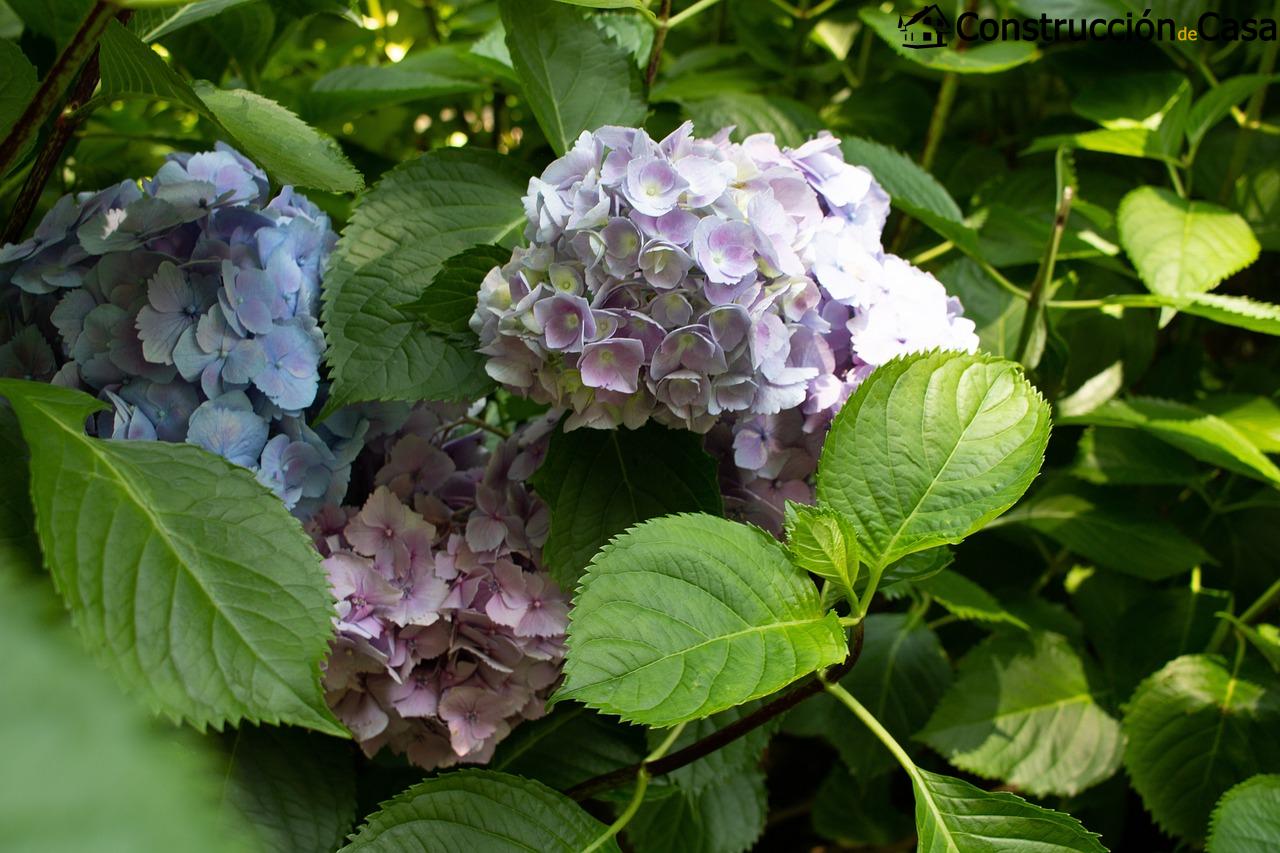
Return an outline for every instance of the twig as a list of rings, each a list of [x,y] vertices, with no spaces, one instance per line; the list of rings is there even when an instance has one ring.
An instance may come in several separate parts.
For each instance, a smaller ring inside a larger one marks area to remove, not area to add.
[[[747,715],[686,747],[660,759],[620,768],[587,780],[566,790],[566,794],[576,800],[581,801],[631,781],[642,767],[653,777],[666,774],[701,759],[740,738],[803,701],[823,690],[823,680],[837,681],[850,671],[856,663],[862,651],[864,627],[861,623],[853,628],[850,653],[844,662],[828,669],[820,676],[811,676],[794,688]]]
[[[1048,283],[1052,280],[1053,271],[1075,191],[1070,185],[1065,185],[1062,189],[1048,246],[1040,267],[1032,284],[1015,354],[1016,359],[1025,365],[1030,341],[1036,325],[1039,321],[1043,312],[1045,295]]]
[[[646,86],[651,87],[656,77],[667,33],[670,26],[671,0],[662,0],[653,44],[645,76]]]
[[[40,148],[11,210],[9,219],[0,238],[0,245],[19,241],[51,175],[76,129],[87,115],[77,112],[78,107],[90,99],[99,81],[99,66],[98,53],[96,47],[80,74],[63,110],[55,120],[53,128],[44,144]],[[120,16],[126,18],[133,13],[125,10]]]
[[[111,4],[99,0],[89,11],[87,16],[55,62],[18,120],[0,145],[0,176],[9,171],[61,103],[64,92],[96,47],[101,36],[116,10]]]

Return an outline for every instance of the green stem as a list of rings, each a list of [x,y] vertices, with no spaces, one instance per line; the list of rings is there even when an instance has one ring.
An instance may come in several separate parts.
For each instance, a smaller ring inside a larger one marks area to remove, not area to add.
[[[1280,579],[1278,579],[1248,608],[1239,617],[1241,622],[1249,624],[1261,617],[1272,607],[1280,602]]]
[[[1050,239],[1046,252],[1031,288],[1014,358],[1028,367],[1027,361],[1028,348],[1036,325],[1042,321],[1047,284],[1052,280],[1053,272],[1062,237],[1069,214],[1074,192],[1070,185],[1066,185],[1062,189]]]
[[[1219,193],[1220,201],[1225,203],[1229,200],[1237,177],[1246,164],[1255,133],[1259,132],[1258,127],[1267,92],[1267,85],[1263,85],[1252,94],[1245,111],[1244,120],[1240,125],[1223,183]],[[1270,75],[1274,72],[1277,60],[1277,53],[1280,43],[1273,40],[1266,44],[1257,73],[1264,75]],[[1280,16],[1280,0],[1276,1],[1273,8],[1273,17]]]
[[[93,6],[38,88],[35,95],[0,145],[0,175],[7,174],[60,104],[65,92],[80,69],[95,49],[101,36],[115,12],[114,6],[100,0]]]
[[[648,786],[649,774],[642,766],[637,773],[635,790],[631,799],[625,809],[618,817],[606,830],[583,849],[582,853],[591,853],[601,848],[625,828],[634,817],[643,803]]]
[[[943,76],[928,128],[920,164],[925,171],[931,171],[938,150],[945,133],[945,129],[958,87],[959,76],[954,73],[948,73]]]
[[[952,241],[945,241],[929,249],[923,251],[911,258],[910,262],[914,265],[920,266],[947,253],[956,247]]]
[[[856,715],[891,753],[912,779],[918,794],[925,789],[917,767],[905,750],[870,711],[863,706],[856,698],[838,683],[824,681],[824,689]]]
[[[633,818],[643,803],[650,778],[647,765],[663,757],[677,741],[688,722],[683,722],[672,727],[664,739],[642,762],[636,773],[635,791],[626,808],[608,828],[581,852],[590,853],[600,848],[624,829]]]
[[[1001,273],[987,261],[976,254],[969,254],[969,256],[977,265],[1003,289],[1015,296],[1025,300],[1029,299],[1028,292],[1019,287]]]
[[[667,22],[667,30],[672,29],[706,9],[720,2],[720,0],[700,0],[681,12],[671,16]]]
[[[1178,173],[1177,168],[1171,163],[1165,160],[1165,164],[1172,184],[1179,197],[1185,199],[1187,198],[1187,191]]]

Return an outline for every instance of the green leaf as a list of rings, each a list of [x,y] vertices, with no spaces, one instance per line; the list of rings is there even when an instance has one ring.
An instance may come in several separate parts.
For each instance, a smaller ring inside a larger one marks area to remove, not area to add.
[[[638,70],[627,53],[577,11],[552,0],[501,0],[500,9],[513,65],[518,74],[532,110],[554,151],[562,156],[583,131],[593,131],[604,125],[636,126],[643,123],[647,108]]]
[[[1256,447],[1266,453],[1280,453],[1280,406],[1274,398],[1250,394],[1218,393],[1198,401],[1197,408],[1210,413],[1225,421],[1247,438]]]
[[[1216,614],[1230,622],[1244,639],[1246,639],[1277,673],[1280,673],[1280,628],[1274,625],[1268,624],[1249,625],[1227,612],[1221,612]]]
[[[465,250],[445,260],[425,291],[419,298],[402,306],[404,313],[417,318],[429,329],[441,332],[468,333],[470,319],[476,310],[477,294],[482,281],[493,268],[510,262],[511,250],[491,245],[480,245]]]
[[[922,728],[953,679],[950,663],[937,635],[920,619],[907,614],[876,613],[866,617],[863,650],[855,667],[839,683],[868,708],[896,740],[906,741]],[[787,714],[786,731],[795,734],[826,737],[835,747],[842,760],[860,780],[878,778],[896,765],[892,756],[866,727],[850,720],[847,709],[825,693],[807,700]]]
[[[1079,423],[1139,429],[1205,462],[1269,483],[1280,484],[1280,470],[1250,438],[1226,420],[1185,403],[1153,398],[1136,397],[1125,400],[1111,400],[1086,414],[1073,418],[1063,419],[1063,423]]]
[[[32,495],[44,558],[85,642],[124,683],[141,694],[154,709],[202,728],[242,720],[291,723],[345,736],[326,706],[320,686],[320,668],[332,630],[332,600],[319,557],[295,518],[247,471],[190,445],[91,439],[83,434],[84,419],[105,406],[88,395],[53,386],[4,378],[0,391],[13,405],[31,453]]]
[[[6,688],[0,691],[0,748],[4,755],[4,796],[0,798],[0,825],[4,826],[5,849],[35,851],[76,851],[99,850],[140,851],[182,850],[186,853],[227,853],[245,850],[247,838],[222,831],[217,816],[221,779],[215,758],[191,732],[158,729],[155,721],[120,692],[111,679],[93,664],[66,623],[66,616],[33,566],[23,566],[0,556],[0,592],[9,611],[0,626],[0,642],[4,643]]]
[[[1267,335],[1280,335],[1280,306],[1273,303],[1257,301],[1244,296],[1210,293],[1198,294],[1190,300],[1179,300],[1173,305],[1182,312]]]
[[[1231,668],[1219,656],[1189,655],[1175,659],[1140,685],[1126,708],[1123,728],[1128,741],[1124,761],[1133,785],[1156,822],[1169,833],[1195,841],[1203,841],[1214,804],[1232,785],[1254,774],[1280,769],[1280,743],[1273,735],[1280,725],[1280,690]]]
[[[506,241],[526,222],[521,203],[528,177],[506,157],[481,150],[466,148],[435,151],[396,167],[364,195],[334,251],[324,282],[324,323],[333,385],[325,415],[350,402],[383,399],[473,399],[488,387],[482,356],[426,331],[398,307],[423,294],[445,260],[474,245]]]
[[[616,538],[597,555],[583,578],[571,615],[564,682],[553,700],[575,700],[630,721],[661,727],[707,716],[774,692],[806,674],[843,660],[848,652],[837,615],[823,612],[815,585],[789,561],[783,546],[759,529],[706,515],[677,515],[644,522]]]
[[[248,826],[257,839],[261,850],[276,853],[330,853],[342,844],[355,819],[356,794],[353,746],[346,742],[295,729],[246,726],[227,738],[231,743],[230,766],[225,774],[224,818],[228,827]]]
[[[1187,120],[1185,132],[1191,146],[1197,146],[1207,132],[1227,115],[1235,105],[1266,85],[1280,80],[1280,76],[1255,74],[1247,74],[1233,77],[1219,83],[1195,101]]]
[[[573,589],[593,556],[614,536],[641,521],[678,512],[703,512],[720,515],[722,508],[716,462],[703,450],[701,436],[650,424],[636,430],[557,430],[552,437],[547,456],[533,479],[534,487],[551,508],[550,533],[543,549],[544,562],[563,589]]]
[[[582,810],[574,801],[536,781],[487,770],[460,770],[428,779],[405,790],[370,816],[348,845],[342,848],[343,853],[397,853],[408,850],[489,851],[519,853],[578,853],[605,832],[605,826]],[[611,839],[595,849],[618,852],[616,843]]]
[[[258,0],[200,0],[163,11],[137,13],[137,18],[145,19],[145,26],[139,35],[143,42],[151,43],[169,34],[218,15],[227,9],[253,2]],[[134,26],[139,23],[135,19]]]
[[[1117,226],[1120,240],[1145,285],[1154,293],[1176,297],[1189,297],[1212,290],[1224,279],[1254,262],[1259,254],[1259,245],[1248,225],[1239,215],[1217,205],[1201,201],[1188,201],[1167,190],[1151,187],[1142,187],[1128,193],[1121,202],[1117,214]]]
[[[212,115],[187,82],[154,51],[116,21],[111,21],[104,32],[99,48],[99,58],[101,77],[101,93],[108,98],[140,97],[158,98],[190,108],[203,115]]]
[[[0,400],[0,459],[5,460],[5,476],[0,481],[0,565],[24,566],[28,565],[38,569],[42,561],[35,531],[34,514],[30,499],[28,454],[15,413],[6,403]]]
[[[1014,358],[1027,303],[1000,285],[969,258],[961,258],[936,271],[936,276],[945,286],[948,292],[958,297],[964,306],[965,317],[975,322],[981,351],[1003,358]]]
[[[916,768],[913,783],[916,799],[915,815],[919,840],[917,853],[974,853],[999,850],[1034,850],[1038,853],[1106,853],[1097,835],[1088,831],[1074,818],[1064,813],[1034,805],[1010,793],[985,791],[959,779]]]
[[[822,120],[807,106],[789,98],[734,91],[719,91],[713,97],[693,98],[672,98],[679,102],[685,114],[704,134],[709,135],[724,127],[735,126],[735,137],[739,139],[755,133],[772,133],[780,145],[797,147],[813,136],[822,126]]]
[[[489,768],[535,779],[558,790],[566,790],[593,777],[638,763],[646,756],[644,728],[622,724],[616,719],[595,713],[582,706],[559,706],[544,718],[522,724],[500,743]]]
[[[1196,466],[1190,457],[1179,453],[1171,453],[1167,445],[1143,433],[1133,430],[1090,426],[1084,431],[1078,444],[1076,460],[1069,470],[1072,475],[1096,485],[1183,485],[1197,474]]]
[[[741,853],[751,848],[764,829],[767,812],[764,774],[751,769],[723,777],[714,784],[694,793],[682,791],[644,803],[624,831],[627,839],[638,853]]]
[[[867,167],[889,195],[893,205],[968,252],[976,251],[977,235],[964,221],[959,207],[946,190],[936,179],[903,153],[875,142],[857,137],[844,137],[842,149],[848,163]]]
[[[600,9],[614,9],[633,10],[648,13],[648,7],[640,0],[556,0],[559,2],[579,6]]]
[[[1035,138],[1022,152],[1028,154],[1055,150],[1064,146],[1071,148],[1130,157],[1154,159],[1173,164],[1179,163],[1176,154],[1168,152],[1165,141],[1159,130],[1137,126],[1089,130],[1072,134],[1058,134]]]
[[[1041,798],[1051,794],[1071,796],[1113,775],[1120,766],[1123,743],[1119,722],[1103,710],[1086,674],[1086,665],[1065,637],[1055,634],[1037,632],[1029,634],[995,634],[969,652],[960,663],[956,679],[918,738],[945,756],[954,766],[985,778],[998,779]]]
[[[934,576],[948,567],[954,562],[954,552],[946,545],[911,554],[893,563],[886,569],[881,577],[878,589],[886,593],[892,586],[900,584],[904,586],[906,582],[922,580]],[[861,581],[858,586],[865,586]]]
[[[1108,128],[1144,127],[1150,129],[1157,128],[1184,91],[1188,88],[1185,76],[1176,72],[1158,71],[1154,72],[1140,72],[1126,75],[1125,86],[1117,86],[1112,82],[1101,78],[1081,91],[1071,102],[1072,109],[1080,115]]]
[[[21,49],[10,41],[0,39],[0,128],[4,128],[6,133],[17,122],[37,88],[38,82],[35,68],[26,58]]]
[[[1236,785],[1223,795],[1212,815],[1210,832],[1206,844],[1207,853],[1270,853],[1280,847],[1280,774],[1260,774]]]
[[[1041,56],[1034,42],[1017,40],[988,42],[971,45],[964,51],[957,50],[952,36],[947,46],[926,50],[912,49],[904,45],[902,32],[898,27],[898,16],[867,5],[859,10],[860,18],[899,56],[921,66],[937,71],[964,74],[989,74],[998,73],[1034,61]]]
[[[953,571],[943,572],[916,583],[917,588],[930,595],[949,612],[956,617],[964,620],[1011,624],[1025,630],[1028,626],[1019,618],[1008,611],[986,590],[970,579]]]
[[[856,528],[865,563],[879,570],[905,555],[942,544],[959,542],[1008,509],[1025,492],[1040,468],[1050,429],[1048,406],[1014,363],[986,356],[936,351],[893,360],[874,371],[836,417],[826,441],[818,469],[818,500],[845,515]]]
[[[196,94],[222,126],[232,135],[242,151],[281,183],[339,193],[360,191],[364,185],[362,177],[332,139],[304,122],[286,108],[267,98],[243,89],[223,90],[203,81],[195,83]]]
[[[489,86],[480,80],[409,67],[404,62],[393,65],[369,66],[363,65],[338,68],[323,75],[314,84],[304,99],[304,115],[314,121],[324,121],[351,115],[361,115],[382,107],[451,95],[487,90]],[[455,57],[454,64],[460,65]]]
[[[1209,556],[1198,544],[1184,535],[1170,522],[1131,504],[1081,488],[1075,491],[1046,490],[1023,502],[1001,522],[1017,522],[1050,537],[1066,548],[1104,567],[1149,580],[1158,580],[1181,574],[1208,560]]]
[[[859,557],[856,535],[848,521],[841,515],[831,510],[787,501],[785,507],[785,526],[788,549],[796,565],[813,574],[836,582],[844,594],[853,597],[853,586],[858,573]]]
[[[855,777],[843,766],[837,763],[820,785],[814,800],[811,815],[814,830],[820,835],[839,842],[845,847],[870,846],[889,846],[911,835],[914,828],[910,816],[895,804],[891,799],[892,786],[886,777],[868,780]]]

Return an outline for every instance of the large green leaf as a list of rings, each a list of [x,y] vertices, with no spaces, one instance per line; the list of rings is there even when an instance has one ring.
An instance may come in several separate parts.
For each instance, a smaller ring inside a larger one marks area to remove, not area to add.
[[[9,611],[0,626],[0,642],[4,643],[6,688],[0,691],[0,750],[5,754],[0,779],[0,823],[4,828],[4,849],[45,853],[74,853],[91,850],[146,851],[179,850],[189,853],[227,853],[246,850],[243,834],[223,831],[218,822],[218,798],[221,781],[215,757],[189,732],[161,729],[93,663],[66,624],[66,616],[33,566],[19,565],[0,555],[0,592]]]
[[[1205,836],[1213,806],[1228,788],[1256,773],[1280,771],[1280,743],[1273,734],[1280,728],[1280,693],[1271,677],[1256,681],[1248,673],[1230,668],[1220,656],[1189,655],[1175,659],[1140,685],[1126,708],[1123,728],[1128,741],[1124,761],[1133,785],[1157,823],[1169,833],[1200,842]]]
[[[1188,300],[1179,300],[1172,305],[1182,312],[1267,335],[1280,336],[1280,305],[1255,300],[1242,296],[1213,293],[1202,293]]]
[[[696,792],[681,791],[644,803],[625,830],[626,837],[637,853],[741,853],[751,847],[764,829],[767,812],[764,774],[755,770],[739,770]]]
[[[353,744],[296,729],[245,726],[228,737],[231,747],[223,797],[225,822],[232,827],[248,827],[265,853],[329,853],[342,844],[355,819],[356,799],[354,752]]]
[[[6,403],[0,401],[0,459],[4,459],[5,475],[0,481],[0,565],[29,565],[39,567],[41,560],[29,490],[29,457],[16,416]]]
[[[196,94],[222,126],[232,135],[244,153],[282,183],[334,192],[354,192],[364,188],[363,178],[342,152],[334,140],[304,122],[283,106],[251,91],[241,89],[223,90],[202,81],[195,85]]]
[[[154,51],[116,21],[108,23],[99,46],[99,60],[101,76],[101,94],[111,98],[137,97],[158,98],[187,107],[205,115],[211,116],[203,101],[198,98],[189,84]]]
[[[955,34],[947,36],[947,45],[933,49],[913,49],[905,45],[903,32],[898,25],[900,17],[871,6],[865,6],[859,10],[860,17],[896,54],[912,62],[933,70],[963,74],[989,74],[1001,72],[1038,59],[1040,54],[1034,42],[1020,40],[984,42],[967,45],[967,50],[957,50]]]
[[[1050,537],[1066,548],[1102,566],[1147,580],[1157,580],[1184,573],[1210,557],[1197,543],[1183,534],[1170,521],[1124,501],[1082,487],[1076,491],[1046,490],[1025,501],[1000,522],[1019,523]]]
[[[512,62],[534,114],[553,149],[559,154],[565,153],[583,131],[592,131],[604,125],[642,125],[647,109],[639,73],[629,55],[588,20],[580,11],[551,0],[501,0],[500,9]]]
[[[913,777],[916,805],[915,813],[918,837],[918,853],[985,853],[1002,850],[1044,853],[1106,853],[1095,834],[1088,831],[1074,818],[1069,815],[1032,804],[1021,798],[1005,792],[988,792],[955,778],[916,768]]]
[[[1248,225],[1239,215],[1217,205],[1201,201],[1188,201],[1167,190],[1153,187],[1142,187],[1128,193],[1121,202],[1117,214],[1117,226],[1121,242],[1146,286],[1154,293],[1175,297],[1189,297],[1212,290],[1224,279],[1252,263],[1259,256],[1259,245]]]
[[[673,98],[679,101],[686,116],[692,121],[701,135],[710,136],[725,127],[735,127],[735,138],[740,139],[755,133],[772,133],[780,145],[798,147],[823,127],[820,117],[804,104],[784,97],[733,91],[719,91],[714,96],[697,98]]]
[[[37,87],[37,79],[36,70],[28,60],[18,46],[7,40],[0,40],[0,127],[7,133],[21,115]]]
[[[430,153],[395,168],[363,197],[335,250],[324,283],[324,322],[333,385],[326,413],[353,401],[385,399],[470,399],[482,393],[489,385],[483,371],[483,360],[474,350],[427,331],[399,307],[423,294],[446,259],[472,246],[509,240],[526,222],[520,200],[528,178],[508,158],[478,149],[450,149]]]
[[[1183,485],[1193,478],[1197,471],[1194,461],[1187,455],[1170,452],[1168,446],[1153,437],[1134,430],[1090,426],[1084,432],[1077,447],[1077,458],[1069,471],[1075,476],[1097,485]]]
[[[1280,774],[1259,774],[1237,785],[1223,795],[1212,815],[1211,827],[1206,846],[1207,853],[1271,853],[1280,847]]]
[[[639,763],[646,754],[644,728],[620,723],[617,719],[598,714],[580,705],[564,705],[556,708],[540,720],[523,723],[500,743],[489,768],[535,779],[559,790],[565,790],[598,775]]]
[[[339,735],[346,734],[327,710],[320,685],[320,668],[332,630],[332,601],[319,557],[299,525],[279,501],[247,471],[190,445],[91,439],[83,434],[84,419],[105,405],[84,394],[50,385],[5,379],[0,388],[15,409],[31,454],[32,494],[44,557],[86,643],[119,677],[158,710],[201,727],[242,720],[294,723]]]
[[[951,665],[936,634],[921,619],[904,614],[876,614],[866,617],[864,645],[857,664],[839,683],[871,711],[896,740],[906,741],[922,728],[952,681]],[[867,728],[849,719],[848,711],[828,694],[809,699],[788,714],[785,729],[791,733],[824,737],[832,743],[853,774],[864,781],[880,776],[895,765],[891,755]]]
[[[965,620],[1009,624],[1024,629],[1028,626],[1019,618],[1004,608],[994,596],[977,583],[954,571],[940,573],[916,583],[916,587],[930,596],[957,618]]]
[[[1012,506],[1023,495],[1040,468],[1050,429],[1048,406],[1014,363],[986,356],[936,351],[893,360],[871,374],[836,417],[824,446],[818,474],[818,500],[846,515],[857,529],[865,563],[880,569],[909,553],[960,541]]]
[[[930,174],[904,154],[880,143],[856,137],[845,137],[841,145],[847,162],[868,168],[890,196],[893,205],[968,252],[976,251],[977,235],[964,221],[959,207],[944,187]]]
[[[414,785],[386,803],[366,821],[347,846],[341,849],[346,853],[400,853],[412,850],[427,850],[454,853],[530,853],[579,853],[605,832],[605,826],[586,813],[575,802],[536,781],[487,770],[462,770],[441,775]],[[594,849],[605,851],[619,851],[613,839]]]
[[[610,539],[640,521],[677,512],[704,512],[717,515],[723,512],[715,462],[703,449],[700,436],[650,423],[638,430],[558,430],[552,437],[546,458],[533,479],[535,488],[552,509],[550,532],[543,550],[544,561],[563,589],[573,589],[589,561]]]
[[[1071,796],[1111,776],[1119,768],[1123,744],[1119,722],[1103,710],[1085,672],[1085,662],[1061,635],[1038,632],[1029,635],[1005,634],[992,636],[966,655],[960,663],[957,678],[918,737],[945,756],[953,765],[982,777],[1001,780],[1039,797],[1054,794]]]
[[[1186,403],[1153,398],[1136,397],[1125,400],[1112,400],[1084,415],[1063,421],[1096,425],[1140,429],[1208,463],[1273,484],[1280,484],[1280,470],[1248,435],[1224,419]]]
[[[782,546],[760,529],[705,515],[676,515],[644,522],[616,538],[597,555],[583,578],[571,615],[564,683],[554,698],[575,700],[632,721],[660,727],[700,718],[775,692],[803,675],[843,660],[847,652],[843,630],[835,613],[823,613],[817,590],[806,574],[791,564]]]
[[[511,251],[497,246],[481,245],[466,250],[445,260],[425,291],[418,299],[401,307],[406,313],[415,317],[430,330],[442,332],[468,334],[470,320],[476,309],[478,291],[483,280],[494,267],[503,265],[511,259]]]
[[[357,65],[338,68],[323,75],[314,84],[304,100],[304,115],[312,120],[321,121],[349,115],[362,115],[376,108],[421,100],[484,90],[488,88],[485,82],[472,76],[452,76],[432,70],[424,70],[400,64],[379,66]],[[454,58],[455,66],[465,75],[466,69]]]

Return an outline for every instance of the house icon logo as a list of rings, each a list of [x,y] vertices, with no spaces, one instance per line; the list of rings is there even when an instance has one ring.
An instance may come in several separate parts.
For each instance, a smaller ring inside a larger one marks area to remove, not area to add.
[[[929,4],[906,20],[899,14],[898,28],[903,34],[903,47],[918,49],[946,47],[946,36],[952,33],[952,29],[944,14],[936,4]]]

